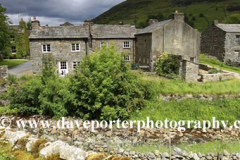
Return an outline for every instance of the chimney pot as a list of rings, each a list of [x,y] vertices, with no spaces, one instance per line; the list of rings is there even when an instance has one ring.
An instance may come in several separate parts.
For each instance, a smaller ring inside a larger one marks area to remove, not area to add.
[[[23,18],[21,18],[21,21],[23,21]]]
[[[34,21],[36,21],[36,17],[34,17]]]

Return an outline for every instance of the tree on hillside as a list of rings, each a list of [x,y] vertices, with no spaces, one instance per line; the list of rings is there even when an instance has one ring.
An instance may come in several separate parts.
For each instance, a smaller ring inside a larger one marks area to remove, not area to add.
[[[10,22],[8,17],[4,14],[6,14],[6,8],[2,7],[1,2],[0,4],[0,48],[1,54],[8,55],[6,54],[10,52],[9,49],[10,51],[10,46],[11,42],[10,44],[11,38],[10,40],[11,30],[9,28],[9,24],[11,24],[11,22]]]
[[[32,30],[31,18],[30,17],[27,23],[27,27],[26,25],[27,28],[25,29],[30,30]]]
[[[227,17],[223,20],[223,23],[228,24],[240,24],[240,14],[236,13],[234,14],[233,14]]]

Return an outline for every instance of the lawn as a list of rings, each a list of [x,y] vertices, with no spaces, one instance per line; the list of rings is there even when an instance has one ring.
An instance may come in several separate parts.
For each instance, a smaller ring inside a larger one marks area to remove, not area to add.
[[[207,64],[213,67],[216,67],[220,69],[229,71],[233,72],[240,73],[240,68],[234,67],[229,66],[224,64],[224,63],[219,61],[218,59],[214,58],[208,58],[207,54],[201,54],[199,58],[199,63],[202,63]]]
[[[5,65],[9,66],[7,67],[9,68],[23,63],[29,61],[27,60],[4,60],[0,61],[0,66]]]

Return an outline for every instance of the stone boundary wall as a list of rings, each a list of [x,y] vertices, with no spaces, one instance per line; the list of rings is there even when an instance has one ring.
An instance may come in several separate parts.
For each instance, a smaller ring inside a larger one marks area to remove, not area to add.
[[[184,99],[188,99],[205,100],[212,101],[214,99],[219,99],[230,98],[228,99],[240,98],[240,94],[230,95],[221,95],[215,96],[217,95],[200,94],[197,95],[193,94],[178,95],[176,94],[168,94],[166,95],[160,95],[159,98],[162,98],[163,101],[170,101],[175,100],[180,101]]]
[[[5,92],[8,87],[8,66],[6,65],[2,65],[4,66],[0,66],[0,94],[2,93],[6,93]],[[0,106],[5,106],[9,105],[9,100],[6,100],[0,99]]]
[[[181,77],[187,82],[197,82],[198,75],[199,65],[195,63],[191,62],[187,60],[183,60],[182,63],[182,68],[181,66],[182,70],[181,68],[182,73]]]
[[[212,74],[205,74],[201,75],[201,79],[203,83],[211,81],[217,81],[231,79],[235,77],[235,73],[234,72],[230,72],[225,70],[224,69],[222,73]],[[204,64],[199,64],[199,69],[200,69],[208,71],[214,68],[218,70],[220,69],[213,67],[212,67],[208,65]]]
[[[222,154],[210,152],[206,154],[196,153],[183,151],[179,148],[175,147],[173,152],[170,154],[166,152],[161,153],[156,149],[154,153],[148,152],[142,153],[135,151],[130,151],[130,149],[125,150],[121,148],[117,147],[110,150],[110,156],[104,160],[108,160],[111,156],[111,155],[115,155],[121,157],[125,157],[127,156],[134,160],[166,160],[171,158],[173,160],[183,159],[204,160],[217,160],[215,159],[224,160],[235,160],[240,159],[240,153],[235,153],[229,154],[225,149]],[[87,152],[87,151],[77,147],[75,145],[71,146],[67,143],[58,139],[57,141],[47,143],[50,144],[44,148],[40,150],[39,155],[40,157],[44,158],[53,153],[59,153],[61,159],[84,160],[87,156],[93,154],[97,153],[92,151]],[[23,137],[30,134],[23,131],[14,131],[5,129],[0,131],[0,135],[4,131],[4,138],[0,138],[7,140],[11,147],[15,150],[21,148],[21,146],[16,145],[16,142]],[[33,144],[38,138],[33,135],[28,138],[24,138],[27,143],[26,146],[27,151],[31,151]],[[99,150],[97,149],[108,145],[100,144],[96,144],[92,143],[87,143],[88,146],[91,145],[93,146],[93,150],[97,151]],[[107,153],[108,149],[100,150],[98,152],[103,152]]]

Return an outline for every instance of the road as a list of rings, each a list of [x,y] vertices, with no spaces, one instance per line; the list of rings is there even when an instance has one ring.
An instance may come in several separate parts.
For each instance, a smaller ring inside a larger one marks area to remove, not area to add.
[[[8,70],[9,74],[16,75],[17,77],[21,76],[19,74],[21,73],[32,69],[31,60],[27,62],[26,62],[10,68]]]

